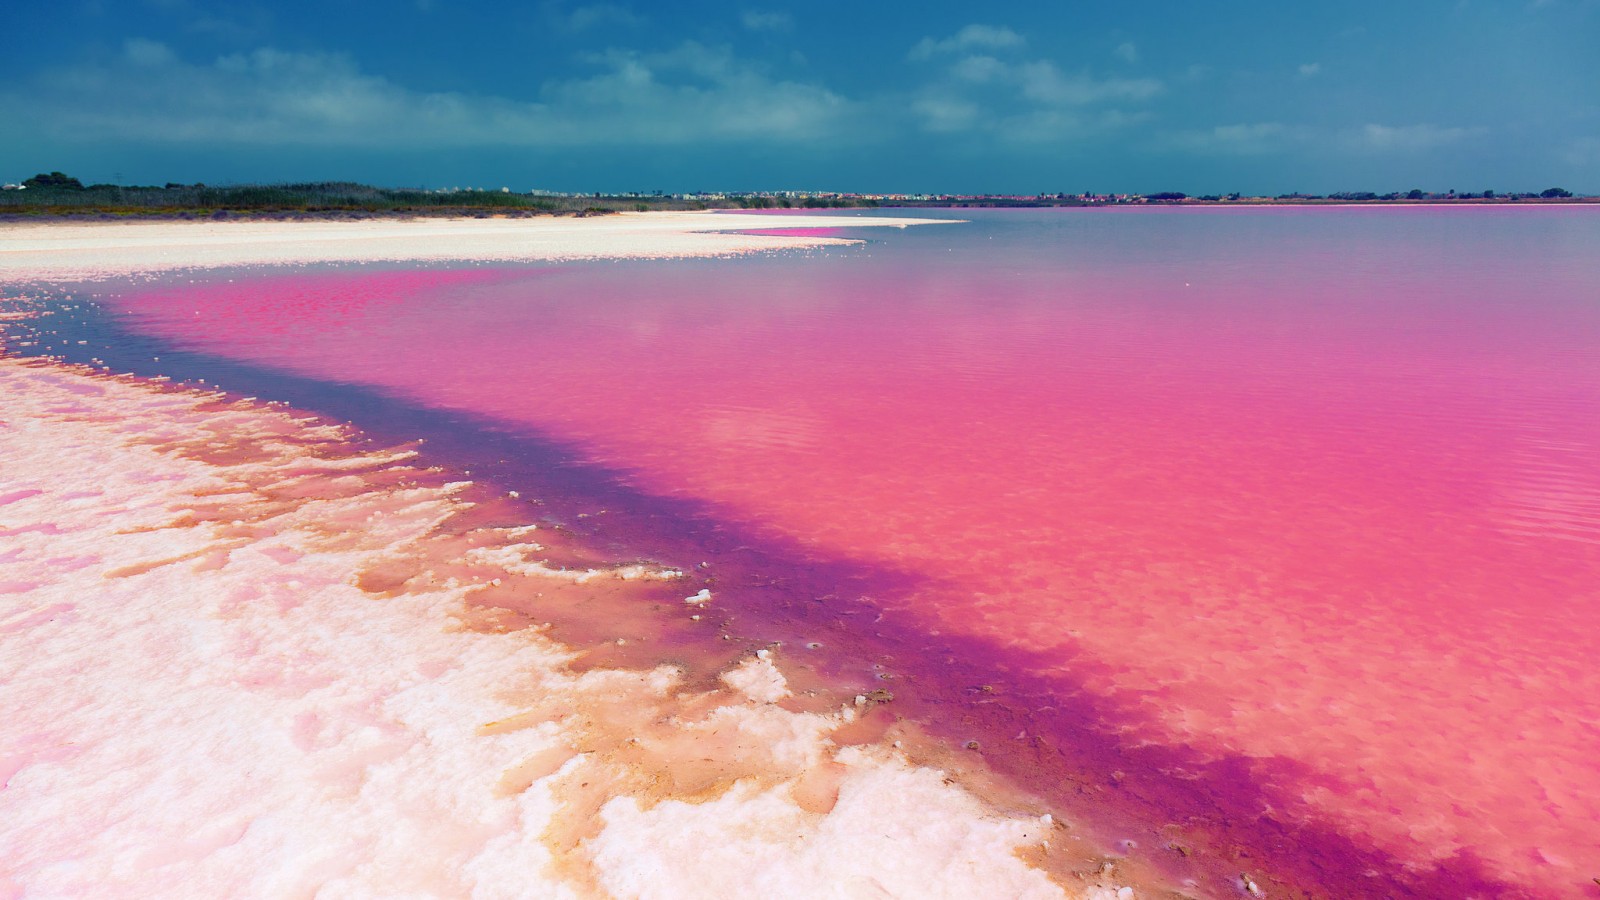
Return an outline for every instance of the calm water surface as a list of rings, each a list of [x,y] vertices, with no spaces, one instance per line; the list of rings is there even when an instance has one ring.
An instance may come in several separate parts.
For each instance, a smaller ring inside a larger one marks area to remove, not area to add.
[[[951,741],[976,740],[999,770],[1060,801],[1115,811],[1146,852],[1280,872],[1285,883],[1334,893],[1593,895],[1600,861],[1600,209],[1498,208],[960,211],[971,223],[861,233],[868,245],[740,259],[451,270],[294,273],[131,290],[112,301],[126,328],[163,345],[331,385],[357,386],[402,407],[440,411],[563,449],[571,466],[602,471],[640,504],[681,504],[706,532],[735,531],[792,590],[728,597],[745,614],[874,639],[911,705]]]

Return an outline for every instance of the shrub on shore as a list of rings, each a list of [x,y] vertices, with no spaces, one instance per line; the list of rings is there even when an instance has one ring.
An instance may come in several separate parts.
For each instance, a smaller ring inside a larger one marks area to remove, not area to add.
[[[588,195],[564,197],[481,190],[432,191],[419,188],[380,188],[352,182],[321,182],[214,186],[170,182],[161,186],[84,185],[77,179],[56,171],[27,179],[25,189],[0,192],[0,217],[74,216],[163,217],[213,216],[216,212],[274,218],[338,218],[349,214],[417,216],[458,216],[599,215],[625,210],[639,211],[720,208],[768,208],[777,204],[766,196],[733,196],[722,200],[681,199],[663,195]],[[806,201],[804,206],[854,206],[855,201]]]

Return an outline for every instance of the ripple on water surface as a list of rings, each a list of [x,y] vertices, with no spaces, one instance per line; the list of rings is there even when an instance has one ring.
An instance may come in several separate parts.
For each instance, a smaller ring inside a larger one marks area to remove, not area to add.
[[[1268,210],[1219,213],[1064,211],[976,214],[971,225],[920,228],[818,256],[514,269],[262,276],[229,284],[167,285],[108,296],[124,330],[229,366],[350,388],[506,436],[500,463],[510,479],[539,477],[513,459],[537,445],[604,504],[586,526],[605,539],[669,545],[730,570],[729,615],[749,632],[804,641],[829,628],[827,670],[875,658],[903,713],[1062,804],[1113,811],[1147,851],[1219,874],[1246,851],[1272,879],[1339,892],[1374,890],[1373,877],[1426,894],[1529,889],[1582,896],[1599,853],[1600,775],[1594,766],[1600,687],[1583,635],[1600,629],[1596,446],[1600,446],[1599,220],[1588,210]]]

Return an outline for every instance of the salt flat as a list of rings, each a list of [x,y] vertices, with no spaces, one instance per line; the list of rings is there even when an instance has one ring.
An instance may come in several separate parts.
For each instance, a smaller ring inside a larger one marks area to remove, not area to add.
[[[839,237],[797,234],[781,236],[732,233],[742,230],[902,227],[948,221],[931,219],[824,215],[769,215],[699,212],[648,212],[586,217],[368,219],[355,221],[262,221],[234,220],[0,224],[0,279],[69,279],[172,269],[332,262],[443,261],[513,262],[611,258],[658,258],[722,255],[773,249],[850,243]]]

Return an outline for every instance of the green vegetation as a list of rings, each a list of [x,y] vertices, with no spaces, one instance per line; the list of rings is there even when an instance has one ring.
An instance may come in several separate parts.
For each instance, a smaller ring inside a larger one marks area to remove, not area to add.
[[[54,188],[72,190],[82,190],[83,186],[78,179],[65,175],[58,171],[48,173],[42,173],[26,180],[23,184],[28,188],[38,189],[43,188],[47,189]]]
[[[827,198],[811,196],[793,199],[785,196],[769,196],[761,194],[728,195],[728,203],[742,209],[789,209],[794,208],[817,209],[876,207],[880,204],[877,200],[856,198]]]
[[[225,217],[230,214],[364,214],[465,215],[610,212],[619,205],[591,198],[559,199],[490,191],[433,192],[413,189],[385,189],[344,182],[209,187],[203,184],[152,186],[83,185],[76,179],[55,172],[26,180],[24,189],[0,192],[0,214],[43,215],[105,214],[119,216]]]
[[[171,183],[161,186],[84,185],[77,179],[59,172],[43,173],[23,181],[23,189],[0,190],[0,217],[57,216],[223,218],[235,215],[268,217],[459,216],[598,215],[624,210],[651,210],[791,207],[791,200],[752,194],[686,198],[654,194],[552,196],[481,190],[439,191],[381,188],[348,182],[217,186]],[[870,205],[859,201],[805,199],[805,208]]]
[[[799,204],[801,208],[812,209],[846,208],[851,207],[867,206],[874,207],[879,205],[879,201],[873,200],[860,201],[848,199],[809,197],[805,197]],[[783,205],[787,208],[789,204],[789,200],[783,200]]]
[[[1428,193],[1419,189],[1381,194],[1365,191],[1326,194],[1290,193],[1269,197],[1245,197],[1238,193],[1191,196],[1174,191],[1145,194],[956,195],[952,194],[845,194],[826,192],[743,192],[670,195],[662,193],[578,194],[513,193],[509,191],[400,189],[380,188],[349,182],[217,186],[171,183],[161,186],[86,185],[59,171],[39,174],[0,192],[0,218],[53,217],[288,218],[356,218],[376,216],[469,216],[598,215],[621,211],[796,208],[811,210],[863,207],[1024,207],[1141,204],[1287,204],[1421,202],[1595,202],[1598,198],[1577,197],[1561,187],[1539,192]]]

